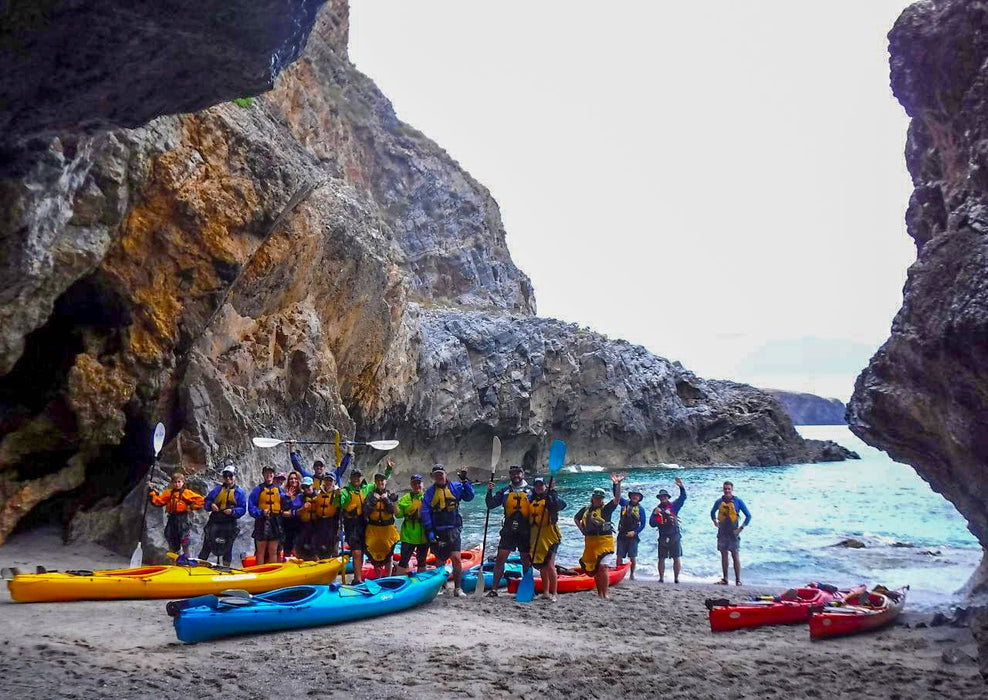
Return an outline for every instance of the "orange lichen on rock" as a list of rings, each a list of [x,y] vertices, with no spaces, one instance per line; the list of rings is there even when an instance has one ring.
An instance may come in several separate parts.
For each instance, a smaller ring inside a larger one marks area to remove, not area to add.
[[[136,381],[120,368],[103,366],[97,359],[86,353],[78,355],[69,373],[66,399],[75,414],[80,437],[95,444],[117,444],[123,436],[127,418],[123,408],[131,398],[136,387]]]

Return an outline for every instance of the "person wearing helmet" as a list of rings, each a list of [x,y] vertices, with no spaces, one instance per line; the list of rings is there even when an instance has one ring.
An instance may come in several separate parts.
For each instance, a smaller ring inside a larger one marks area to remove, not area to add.
[[[248,512],[255,520],[253,535],[255,542],[255,555],[256,565],[277,562],[278,548],[282,533],[281,523],[282,523],[281,513],[290,507],[290,502],[275,481],[275,469],[269,465],[262,469],[263,482],[252,490],[248,499]]]
[[[388,478],[382,471],[374,474],[374,486],[367,494],[364,504],[364,513],[366,520],[364,543],[366,556],[374,568],[375,575],[391,576],[393,561],[392,556],[395,544],[399,541],[399,535],[395,525],[397,495],[387,489]],[[389,467],[393,467],[393,460],[389,457],[387,462]]]
[[[670,502],[670,495],[667,490],[661,489],[658,494],[659,504],[653,511],[649,521],[650,525],[658,529],[658,565],[659,583],[664,582],[665,564],[665,558],[673,558],[674,583],[679,583],[682,551],[681,542],[681,533],[679,525],[679,512],[686,500],[686,494],[682,479],[677,476],[675,483],[679,489],[679,496],[674,502]]]
[[[245,491],[235,483],[236,477],[236,467],[229,464],[222,469],[222,483],[210,490],[204,501],[204,507],[210,514],[204,529],[202,547],[198,559],[208,560],[211,555],[221,555],[223,565],[228,567],[232,564],[233,549],[239,528],[237,521],[247,512],[247,499]]]
[[[630,561],[630,579],[634,581],[638,547],[640,540],[640,533],[644,528],[646,523],[645,510],[641,503],[644,496],[639,487],[633,487],[629,490],[627,499],[623,498],[619,501],[621,507],[617,530],[616,555],[616,565],[619,567],[623,565],[623,559],[627,557]]]
[[[573,520],[585,538],[584,552],[580,559],[581,567],[587,574],[594,577],[598,597],[608,598],[609,581],[607,559],[614,554],[614,529],[611,519],[620,502],[621,484],[625,477],[623,474],[611,474],[613,498],[605,504],[606,491],[602,488],[595,488],[592,493],[590,503],[579,510]]]
[[[342,509],[344,530],[347,545],[351,551],[351,560],[353,564],[353,583],[361,583],[365,545],[365,536],[366,526],[365,505],[368,496],[375,488],[375,484],[369,484],[363,483],[363,475],[360,469],[354,468],[350,471],[350,481],[342,490],[340,496],[340,504]],[[385,478],[390,478],[393,467],[393,461],[389,458],[384,474]]]
[[[313,488],[314,478],[306,476],[301,479],[301,491],[292,502],[292,510],[293,518],[299,525],[296,543],[296,551],[298,558],[305,560],[315,559],[316,510],[314,502],[319,493]]]
[[[536,477],[533,481],[533,489],[531,497],[530,520],[531,543],[530,548],[533,566],[539,568],[543,587],[542,597],[552,602],[557,602],[557,589],[558,579],[555,564],[555,556],[561,541],[561,533],[558,527],[558,513],[566,508],[566,503],[557,494],[554,488],[549,490],[543,477]]]
[[[509,468],[509,483],[495,493],[493,479],[488,483],[485,501],[488,511],[503,506],[504,514],[500,531],[493,576],[493,581],[499,582],[502,577],[505,563],[511,552],[516,550],[520,553],[523,570],[531,567],[530,548],[530,509],[532,490],[524,478],[524,471],[521,466],[513,465]],[[498,597],[497,585],[486,593],[487,597]]]
[[[412,554],[416,559],[416,568],[418,572],[425,571],[428,555],[428,538],[423,527],[421,517],[421,510],[423,495],[423,476],[415,473],[410,479],[410,492],[402,496],[397,503],[397,517],[402,518],[402,526],[399,534],[401,543],[400,556],[396,573],[403,576],[408,573]]]
[[[421,512],[423,526],[429,539],[430,547],[437,558],[436,565],[441,567],[448,559],[451,563],[453,571],[454,590],[453,595],[457,597],[465,595],[461,588],[462,573],[461,546],[461,532],[463,521],[458,507],[461,501],[471,501],[475,495],[474,488],[468,478],[467,468],[463,467],[458,472],[459,482],[452,482],[448,479],[445,467],[439,463],[432,467],[433,485],[429,487],[423,496]]]

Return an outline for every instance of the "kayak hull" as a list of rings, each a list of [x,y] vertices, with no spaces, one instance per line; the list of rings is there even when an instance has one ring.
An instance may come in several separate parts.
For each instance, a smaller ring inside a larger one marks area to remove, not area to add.
[[[480,564],[480,546],[475,548],[461,552],[461,558],[462,566],[464,571]],[[365,562],[362,569],[362,578],[368,580],[375,580],[383,575],[383,570],[375,571],[373,565]],[[410,570],[414,570],[418,564],[414,555],[410,560]],[[427,564],[427,569],[435,568],[435,557],[433,556],[431,560],[432,564]]]
[[[595,589],[595,582],[593,577],[585,574],[571,575],[559,573],[558,577],[557,592],[562,593],[581,592]],[[624,578],[630,568],[630,562],[618,567],[609,568],[608,577],[610,587],[618,585]],[[510,579],[507,586],[509,593],[515,594],[520,584],[520,579]],[[534,579],[536,593],[542,593],[543,590],[541,576]]]
[[[337,584],[326,586],[302,586],[282,589],[258,596],[245,604],[235,605],[224,603],[230,599],[220,598],[178,611],[174,618],[174,626],[178,639],[185,642],[198,642],[230,636],[330,625],[398,612],[429,602],[436,596],[449,574],[441,568],[418,574],[380,579],[372,591],[366,585],[344,586]]]
[[[905,604],[908,585],[896,591],[876,591],[866,594],[870,599],[870,604],[865,606],[851,604],[856,598],[849,598],[845,607],[826,608],[820,612],[814,612],[809,619],[810,638],[814,640],[855,634],[875,630],[888,626],[900,615]]]
[[[475,591],[478,581],[478,577],[481,567],[477,566],[463,572],[461,583],[461,587],[464,592],[471,593]],[[523,573],[521,565],[516,563],[505,563],[501,579],[497,588],[502,588],[508,585],[509,581],[514,578],[520,578]],[[483,563],[484,587],[485,591],[494,589],[494,570],[495,564],[492,562]]]
[[[712,607],[709,613],[709,622],[712,631],[717,632],[771,625],[783,625],[804,623],[809,619],[811,611],[835,600],[841,600],[844,596],[855,593],[861,593],[865,587],[861,586],[852,589],[840,591],[828,591],[811,584],[805,587],[797,588],[783,593],[779,598],[784,598],[789,594],[795,594],[792,598],[765,602],[755,601],[742,602],[732,605]]]
[[[7,583],[12,600],[20,602],[60,602],[80,600],[183,598],[217,593],[229,589],[239,589],[254,593],[261,593],[288,586],[311,584],[329,584],[337,577],[343,565],[342,559],[331,559],[318,562],[290,562],[260,566],[226,572],[203,566],[152,566],[129,569],[95,571],[82,575],[59,572],[40,574],[19,574]]]

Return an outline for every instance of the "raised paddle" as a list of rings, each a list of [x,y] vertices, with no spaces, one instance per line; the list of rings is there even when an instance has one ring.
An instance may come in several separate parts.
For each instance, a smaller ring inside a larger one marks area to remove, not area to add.
[[[554,477],[565,461],[566,447],[564,442],[560,440],[555,440],[550,449],[549,462],[550,478],[546,493],[546,500],[553,485]],[[516,593],[516,602],[527,603],[533,601],[535,592],[534,573],[534,563],[524,570],[522,578]],[[530,555],[533,559],[541,537],[542,526],[548,516],[548,503],[545,508],[537,530],[537,534]]]
[[[399,444],[399,440],[380,440],[376,441],[361,442],[345,441],[342,444],[351,445],[362,445],[369,446],[374,449],[384,451],[395,449]],[[291,441],[264,437],[255,437],[251,440],[255,446],[262,448],[273,448]],[[337,441],[292,441],[300,445],[335,445]]]
[[[483,541],[480,562],[481,562],[474,594],[477,597],[482,596],[484,592],[485,582],[485,578],[483,568],[490,515],[490,507],[486,512]],[[491,469],[490,482],[494,482],[496,467],[500,459],[501,449],[501,444],[499,439],[496,435],[493,439],[491,462]],[[495,582],[496,589],[498,582]]]
[[[153,435],[152,443],[153,451],[153,459],[146,478],[144,494],[144,505],[142,517],[141,531],[139,540],[130,560],[130,568],[138,568],[143,562],[143,555],[142,544],[145,530],[147,506],[149,499],[149,495],[147,491],[157,458],[163,446],[165,438],[165,426],[159,422],[156,426]]]

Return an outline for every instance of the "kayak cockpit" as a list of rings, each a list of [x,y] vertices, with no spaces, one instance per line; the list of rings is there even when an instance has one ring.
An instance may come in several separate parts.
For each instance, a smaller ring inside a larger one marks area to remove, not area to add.
[[[318,590],[313,586],[296,586],[278,590],[260,595],[255,597],[266,602],[275,604],[288,605],[301,604],[317,594]]]

